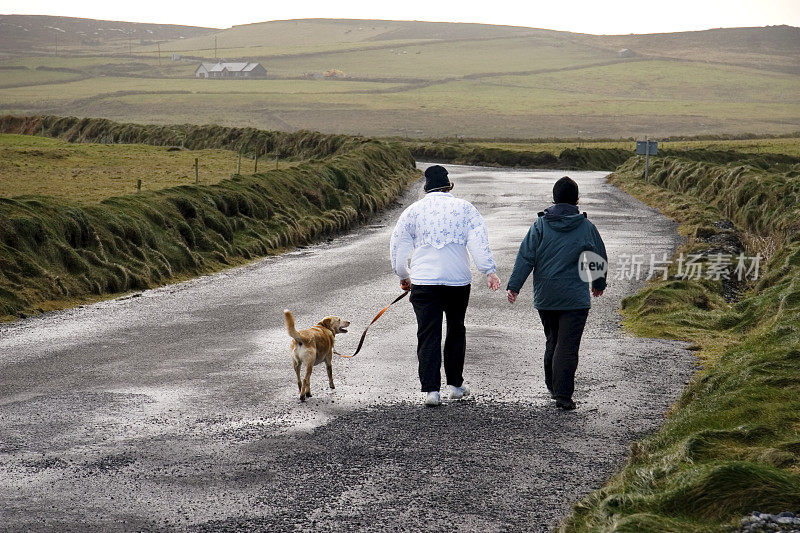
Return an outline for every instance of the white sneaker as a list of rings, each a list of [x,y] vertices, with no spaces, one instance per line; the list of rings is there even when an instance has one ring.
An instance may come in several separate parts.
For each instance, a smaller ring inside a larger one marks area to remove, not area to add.
[[[432,391],[427,393],[425,400],[425,406],[439,406],[441,403],[440,391]]]
[[[450,398],[457,400],[463,398],[470,395],[469,387],[465,384],[461,384],[463,385],[459,387],[451,386],[451,391]]]

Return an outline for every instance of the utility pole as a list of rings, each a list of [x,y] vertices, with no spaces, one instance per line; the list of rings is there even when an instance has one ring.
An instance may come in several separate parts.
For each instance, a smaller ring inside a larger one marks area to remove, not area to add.
[[[215,34],[214,39],[214,58],[217,59],[217,37]]]
[[[158,62],[159,68],[161,65],[161,59],[160,44],[160,40],[157,44],[158,50]]]
[[[58,33],[56,30],[55,35],[55,56],[58,56]]]

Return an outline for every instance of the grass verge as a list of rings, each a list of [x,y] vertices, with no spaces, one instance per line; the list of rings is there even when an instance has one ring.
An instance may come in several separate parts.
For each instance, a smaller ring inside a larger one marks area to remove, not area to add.
[[[643,180],[644,160],[633,157],[612,176],[611,182],[679,221],[688,241],[680,252],[713,257],[722,244],[741,234],[750,254],[764,251],[769,257],[761,276],[732,304],[722,298],[720,280],[694,280],[673,270],[668,279],[651,282],[639,293],[622,301],[626,326],[636,334],[686,340],[695,344],[702,367],[672,410],[661,431],[633,444],[627,465],[607,485],[577,504],[572,515],[561,525],[561,531],[716,531],[737,525],[740,517],[752,511],[772,512],[800,510],[800,281],[800,166],[777,163],[766,170],[754,165],[703,163],[684,158],[653,158],[649,180]],[[725,219],[732,220],[741,233],[735,235]]]
[[[74,302],[127,291],[144,289],[233,265],[347,229],[388,205],[418,176],[412,156],[400,146],[358,138],[301,132],[292,134],[210,126],[145,126],[115,123],[105,120],[49,117],[0,117],[0,131],[19,133],[41,132],[72,141],[145,143],[193,148],[227,148],[309,160],[292,167],[248,176],[239,176],[211,185],[188,185],[109,198],[92,204],[43,196],[0,197],[0,318],[7,320],[46,310],[56,301]]]

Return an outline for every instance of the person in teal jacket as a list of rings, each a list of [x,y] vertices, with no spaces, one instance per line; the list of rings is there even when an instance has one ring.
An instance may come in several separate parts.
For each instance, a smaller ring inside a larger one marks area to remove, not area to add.
[[[567,410],[575,409],[576,405],[572,399],[580,342],[590,307],[590,291],[596,297],[601,296],[606,287],[607,255],[603,241],[596,227],[577,207],[579,195],[578,185],[568,177],[563,177],[554,184],[553,193],[554,205],[544,210],[530,228],[520,247],[507,287],[508,300],[512,305],[529,275],[533,272],[534,307],[538,310],[544,329],[546,340],[544,363],[546,385],[557,406]],[[595,253],[591,272],[587,268],[587,262],[585,252]]]

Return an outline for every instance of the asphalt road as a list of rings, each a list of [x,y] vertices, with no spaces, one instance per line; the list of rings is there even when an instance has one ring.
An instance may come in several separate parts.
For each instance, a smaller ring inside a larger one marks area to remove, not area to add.
[[[605,182],[605,172],[571,172],[581,187],[581,206],[599,228],[613,261],[607,294],[595,300],[582,345],[574,413],[556,410],[543,385],[541,363],[544,341],[528,282],[514,307],[506,302],[504,291],[490,292],[476,272],[467,319],[468,350],[465,377],[475,394],[468,400],[424,409],[416,375],[414,315],[407,300],[392,308],[371,330],[361,355],[334,361],[335,390],[328,389],[323,365],[312,376],[313,399],[300,405],[282,317],[283,307],[293,309],[299,327],[308,327],[330,313],[352,321],[351,332],[336,339],[340,352],[353,351],[360,333],[375,312],[401,292],[388,263],[388,237],[401,208],[422,194],[417,183],[399,205],[360,230],[333,240],[218,274],[120,299],[0,326],[0,530],[287,530],[551,530],[573,504],[619,469],[631,441],[655,429],[693,371],[693,359],[677,342],[631,338],[619,328],[619,300],[637,290],[644,281],[614,279],[618,255],[672,252],[679,240],[672,222]],[[508,170],[450,166],[456,194],[473,202],[486,218],[501,280],[506,283],[519,243],[539,210],[547,206],[552,184],[564,172]]]

